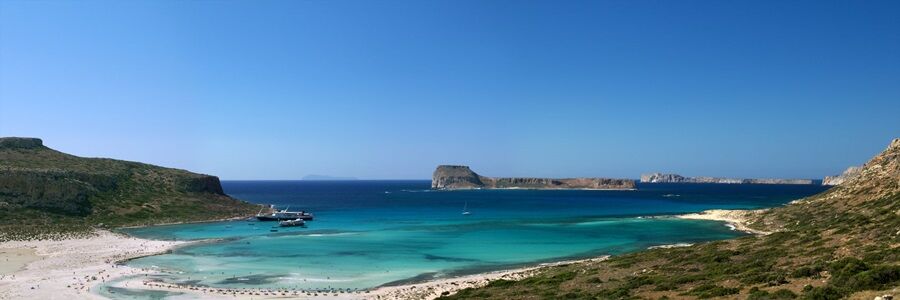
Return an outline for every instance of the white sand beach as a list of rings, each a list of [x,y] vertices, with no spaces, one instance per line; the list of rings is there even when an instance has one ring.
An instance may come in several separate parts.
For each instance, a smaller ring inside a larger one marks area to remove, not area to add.
[[[727,222],[726,223],[734,229],[752,234],[761,235],[767,235],[772,233],[754,229],[747,226],[747,223],[750,217],[766,210],[717,210],[708,210],[698,213],[679,215],[675,217],[685,219],[708,220]]]
[[[7,253],[29,253],[33,255],[23,268],[11,264],[3,269],[16,267],[15,271],[0,276],[0,299],[104,299],[90,292],[92,288],[110,279],[126,275],[143,273],[149,271],[116,265],[116,262],[130,258],[162,253],[185,242],[155,241],[134,238],[106,231],[97,231],[93,236],[58,240],[12,241],[0,243],[0,251]]]
[[[40,256],[36,255],[34,249],[28,248],[12,248],[10,249],[0,249],[0,276],[14,273],[23,269],[30,262],[40,259]]]

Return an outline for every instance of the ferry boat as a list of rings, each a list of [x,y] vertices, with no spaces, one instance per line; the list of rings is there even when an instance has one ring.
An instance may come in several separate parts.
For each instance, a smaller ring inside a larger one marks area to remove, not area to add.
[[[280,210],[275,211],[271,213],[262,213],[262,209],[256,216],[256,219],[260,221],[274,221],[295,220],[300,219],[298,220],[308,221],[313,220],[314,217],[312,213],[307,212],[303,211],[289,211],[289,206],[288,208]]]

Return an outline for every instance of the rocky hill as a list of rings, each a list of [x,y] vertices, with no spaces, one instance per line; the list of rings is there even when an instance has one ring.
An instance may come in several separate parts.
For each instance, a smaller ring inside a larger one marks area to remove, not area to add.
[[[537,275],[517,281],[497,280],[479,289],[466,289],[445,298],[456,299],[694,299],[715,298],[738,299],[872,299],[879,295],[900,293],[900,139],[895,139],[886,150],[866,163],[857,176],[825,192],[796,201],[782,207],[755,211],[739,211],[745,220],[744,225],[756,230],[770,233],[676,248],[648,250],[615,257],[603,262],[579,263],[545,269]]]
[[[642,174],[641,177],[640,182],[645,183],[710,183],[733,184],[811,184],[813,183],[811,179],[769,179],[765,178],[759,179],[722,178],[716,177],[687,177],[676,174],[654,173],[647,174]]]
[[[835,185],[839,185],[848,180],[856,176],[862,168],[858,166],[853,166],[848,168],[839,175],[833,176],[825,176],[822,182],[822,185],[828,185],[832,186]]]
[[[52,233],[66,231],[82,231],[93,226],[119,226],[209,220],[250,214],[258,209],[256,205],[237,200],[225,195],[217,177],[140,163],[100,158],[83,158],[63,153],[44,146],[39,138],[0,138],[0,234],[0,239],[14,237],[20,234]]]
[[[474,172],[467,166],[439,165],[433,173],[432,184],[432,189],[513,189],[517,188],[526,189],[635,189],[634,180],[624,179],[592,178],[567,178],[563,179],[541,178],[498,178],[481,176]]]

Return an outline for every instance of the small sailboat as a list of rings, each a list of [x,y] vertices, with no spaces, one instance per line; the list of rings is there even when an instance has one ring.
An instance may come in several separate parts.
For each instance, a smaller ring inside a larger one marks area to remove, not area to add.
[[[464,205],[464,209],[463,210],[462,215],[470,215],[471,213],[467,208],[467,200]]]

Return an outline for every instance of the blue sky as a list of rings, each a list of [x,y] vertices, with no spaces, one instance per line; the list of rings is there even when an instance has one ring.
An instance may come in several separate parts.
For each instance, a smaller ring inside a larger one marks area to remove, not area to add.
[[[50,147],[76,155],[134,160],[218,175],[224,179],[297,179],[311,173],[377,179],[429,178],[435,164],[467,164],[486,176],[592,176],[637,178],[640,173],[658,171],[707,176],[818,178],[866,161],[900,133],[900,1],[177,1],[1,1],[0,6],[0,136],[41,136]]]

